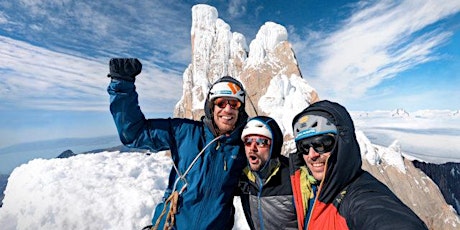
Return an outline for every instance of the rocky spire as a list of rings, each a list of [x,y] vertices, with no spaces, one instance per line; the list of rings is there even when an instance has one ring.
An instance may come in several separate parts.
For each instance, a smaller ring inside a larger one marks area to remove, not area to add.
[[[218,17],[218,13],[215,8],[204,4],[199,4],[192,7],[192,26],[191,31],[192,61],[183,74],[183,95],[176,107],[174,116],[198,119],[203,115],[203,107],[206,94],[211,84],[222,76],[229,75],[241,81],[248,92],[248,99],[246,105],[246,110],[250,116],[258,115],[272,115],[270,109],[263,106],[263,100],[279,100],[278,106],[283,107],[285,103],[282,99],[287,97],[291,88],[301,93],[304,101],[298,108],[303,107],[318,99],[317,93],[302,77],[291,45],[288,41],[287,31],[284,27],[272,22],[268,22],[262,26],[248,49],[244,35],[236,32],[231,32],[231,27]],[[272,80],[284,83],[276,84],[272,91],[278,91],[277,98],[264,98]],[[277,120],[284,120],[281,115]],[[290,120],[293,118],[286,118],[285,120]]]

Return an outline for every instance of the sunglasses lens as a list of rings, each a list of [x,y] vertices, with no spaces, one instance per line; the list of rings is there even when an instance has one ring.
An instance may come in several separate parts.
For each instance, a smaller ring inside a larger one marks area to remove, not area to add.
[[[220,108],[225,108],[226,104],[225,100],[222,98],[216,98],[218,99],[214,100],[214,105],[216,105]]]
[[[228,102],[227,102],[230,106],[232,109],[238,109],[241,105],[240,101],[236,100],[228,100]]]
[[[259,138],[245,138],[244,143],[247,147],[251,146],[254,141],[258,147],[265,147],[269,145],[270,144],[270,140],[266,138],[262,138],[258,137]]]
[[[217,100],[215,104],[220,108],[225,108],[227,103],[225,102],[227,101],[223,101],[217,102]]]
[[[232,109],[239,109],[241,105],[241,102],[239,100],[227,99],[221,98],[217,98],[214,102],[214,104],[218,106],[218,107],[223,109],[229,104]]]
[[[310,147],[312,147],[317,153],[321,154],[332,151],[335,145],[335,137],[331,135],[320,135],[322,136],[318,136],[311,138],[305,139],[298,142],[297,147],[300,152],[305,155],[308,155]]]

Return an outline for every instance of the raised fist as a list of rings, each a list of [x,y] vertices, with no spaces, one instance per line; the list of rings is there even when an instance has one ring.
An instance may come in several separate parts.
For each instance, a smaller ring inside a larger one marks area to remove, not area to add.
[[[109,61],[109,65],[110,71],[108,77],[112,78],[113,79],[121,79],[134,82],[135,81],[135,77],[140,73],[142,69],[142,65],[138,59],[136,58],[113,58]]]

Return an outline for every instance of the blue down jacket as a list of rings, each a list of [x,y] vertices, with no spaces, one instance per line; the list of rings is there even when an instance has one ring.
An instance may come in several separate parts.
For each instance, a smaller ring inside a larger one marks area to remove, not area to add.
[[[178,204],[178,212],[175,217],[175,224],[174,229],[231,229],[234,221],[233,193],[238,185],[238,179],[246,163],[243,144],[240,139],[243,124],[229,135],[216,138],[209,125],[204,122],[205,118],[200,121],[179,118],[157,119],[145,119],[138,104],[138,95],[135,90],[134,82],[119,80],[112,80],[108,88],[110,96],[110,108],[122,143],[129,147],[148,149],[154,152],[166,150],[170,150],[172,159],[181,174],[185,172],[197,155],[205,148],[203,152],[186,176],[187,185],[185,191],[181,194]],[[177,177],[176,171],[172,168],[169,177],[168,185],[164,195],[164,200],[171,194]],[[154,226],[164,206],[164,203],[160,203],[156,208],[152,222]],[[186,183],[180,180],[176,187],[177,191],[181,190]],[[164,217],[159,229],[163,229]]]

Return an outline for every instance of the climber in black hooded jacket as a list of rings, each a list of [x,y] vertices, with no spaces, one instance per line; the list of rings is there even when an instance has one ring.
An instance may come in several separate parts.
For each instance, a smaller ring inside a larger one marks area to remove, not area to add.
[[[293,118],[293,132],[298,152],[290,154],[291,179],[299,224],[298,229],[329,229],[333,230],[350,229],[366,229],[393,230],[400,229],[409,230],[428,229],[422,220],[408,207],[385,185],[379,181],[369,173],[361,169],[362,162],[360,149],[355,134],[355,130],[352,119],[346,109],[339,104],[328,101],[321,101],[312,104]]]

